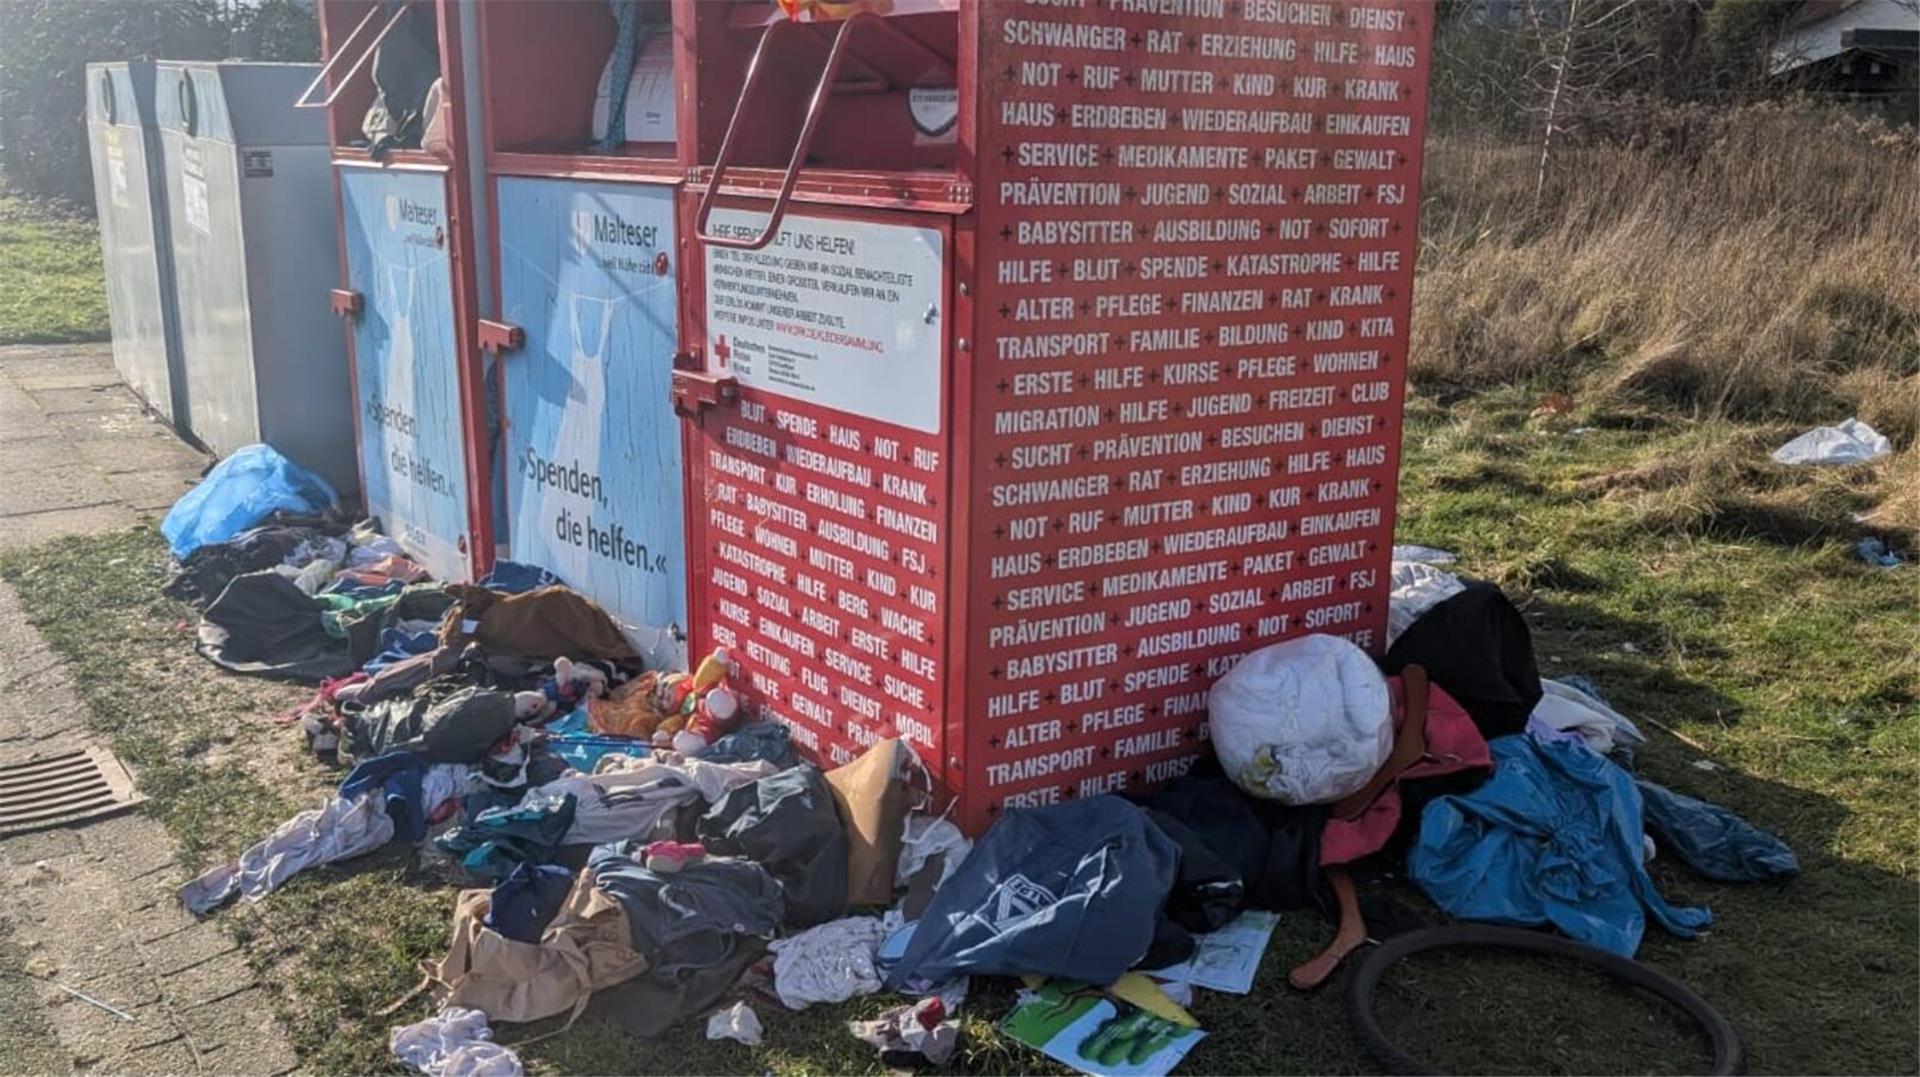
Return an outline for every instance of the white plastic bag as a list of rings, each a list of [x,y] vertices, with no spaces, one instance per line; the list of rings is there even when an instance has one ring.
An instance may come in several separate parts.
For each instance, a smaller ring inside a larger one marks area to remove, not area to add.
[[[748,1046],[757,1046],[762,1042],[763,1027],[755,1012],[743,1000],[726,1009],[716,1011],[710,1015],[706,1028],[706,1038],[710,1040],[729,1039]]]
[[[1395,559],[1391,564],[1387,642],[1389,647],[1427,610],[1464,589],[1466,585],[1457,577],[1433,566],[1430,562]]]
[[[637,51],[625,95],[625,142],[673,142],[677,136],[677,100],[675,94],[672,37],[665,33],[656,33],[647,39]],[[601,73],[592,112],[590,127],[594,142],[604,141],[608,130],[612,88],[612,60],[611,56]]]
[[[421,146],[424,151],[445,158],[452,158],[452,149],[449,130],[450,122],[450,112],[445,98],[442,80],[436,78],[430,85],[424,102]]]
[[[1851,464],[1869,461],[1892,453],[1892,446],[1888,439],[1857,418],[1852,418],[1836,426],[1818,427],[1795,438],[1779,448],[1771,456],[1776,462],[1792,465],[1815,464]]]
[[[1367,653],[1342,638],[1315,634],[1265,647],[1247,656],[1213,686],[1208,700],[1211,740],[1225,772],[1249,795],[1296,805],[1335,801],[1360,789],[1386,761],[1393,747],[1390,697],[1385,679]]]

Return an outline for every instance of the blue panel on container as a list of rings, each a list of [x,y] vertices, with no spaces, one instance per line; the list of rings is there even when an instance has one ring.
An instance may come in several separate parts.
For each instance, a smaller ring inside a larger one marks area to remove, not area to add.
[[[526,330],[526,347],[503,358],[506,459],[505,471],[512,557],[549,568],[631,626],[656,630],[687,625],[680,427],[670,400],[671,367],[677,343],[672,189],[616,183],[506,177],[498,185],[502,317]]]
[[[443,174],[343,168],[341,184],[349,279],[362,296],[363,310],[353,325],[363,495],[369,513],[439,580],[471,580],[468,479],[462,450],[465,433],[459,388],[451,269],[446,244],[446,188]]]

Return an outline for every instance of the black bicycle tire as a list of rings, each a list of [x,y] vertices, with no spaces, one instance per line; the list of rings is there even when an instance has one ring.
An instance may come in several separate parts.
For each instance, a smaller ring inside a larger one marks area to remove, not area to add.
[[[1418,930],[1394,937],[1363,954],[1354,968],[1348,984],[1347,997],[1350,1023],[1362,1048],[1392,1075],[1430,1075],[1442,1072],[1393,1043],[1382,1030],[1373,1004],[1380,984],[1389,968],[1411,955],[1431,950],[1465,947],[1496,948],[1543,954],[1578,961],[1620,980],[1646,990],[1681,1009],[1706,1032],[1713,1051],[1713,1066],[1707,1073],[1720,1077],[1741,1073],[1744,1062],[1744,1047],[1733,1026],[1698,994],[1679,981],[1631,959],[1555,935],[1542,932],[1479,924],[1457,924]]]

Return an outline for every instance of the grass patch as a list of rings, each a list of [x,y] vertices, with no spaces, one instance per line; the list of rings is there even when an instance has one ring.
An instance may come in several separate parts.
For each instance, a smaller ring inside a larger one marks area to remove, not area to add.
[[[1711,905],[1718,921],[1706,939],[1683,944],[1651,928],[1640,955],[1721,1007],[1746,1039],[1754,1073],[1909,1071],[1920,1017],[1915,785],[1920,778],[1920,707],[1913,667],[1915,569],[1875,570],[1852,556],[1855,527],[1841,514],[1813,537],[1738,531],[1651,516],[1648,499],[1696,482],[1690,469],[1656,475],[1649,462],[1693,457],[1740,432],[1646,412],[1536,417],[1528,392],[1513,390],[1409,407],[1400,539],[1458,551],[1463,573],[1505,585],[1532,624],[1543,673],[1586,673],[1654,738],[1640,765],[1655,781],[1727,805],[1789,840],[1805,874],[1786,886],[1713,885],[1661,860],[1653,873],[1670,900]],[[142,529],[6,556],[0,566],[53,646],[71,660],[92,723],[130,760],[191,865],[241,848],[338,780],[306,760],[299,733],[267,720],[304,693],[220,673],[191,653],[190,610],[159,596],[167,559],[157,535]],[[454,894],[445,877],[404,847],[301,877],[266,901],[219,914],[272,986],[305,1068],[332,1073],[387,1069],[386,1030],[425,1011],[417,1001],[390,1019],[376,1012],[417,983],[417,961],[443,952]],[[1390,1030],[1412,1048],[1461,1069],[1518,1072],[1665,1072],[1697,1068],[1704,1058],[1690,1031],[1644,1000],[1558,969],[1495,956],[1437,957],[1406,968],[1382,1001]],[[655,1042],[637,1041],[589,1015],[567,1033],[526,1048],[529,1064],[546,1072],[877,1073],[877,1061],[843,1026],[890,1003],[877,997],[792,1015],[757,1006],[768,1032],[760,1049],[706,1041],[696,1021]],[[1284,971],[1323,943],[1325,927],[1301,914],[1284,916],[1251,997],[1203,994],[1194,1009],[1210,1032],[1184,1069],[1210,1073],[1352,1073],[1373,1068],[1352,1043],[1339,990],[1302,996],[1284,987]],[[993,1031],[1013,999],[1005,981],[977,981],[955,1072],[1061,1072]],[[1717,456],[1722,498],[1795,496],[1803,484],[1842,480],[1781,474],[1762,479]],[[1700,756],[1661,727],[1706,746],[1715,770],[1693,766]],[[508,1042],[552,1030],[558,1021],[501,1032]],[[1755,436],[1734,455],[1764,457],[1765,439]],[[1637,475],[1603,488],[1596,477]]]
[[[1603,122],[1571,124],[1544,191],[1534,196],[1539,146],[1453,132],[1429,137],[1410,372],[1424,383],[1491,387],[1536,380],[1583,398],[1761,419],[1832,422],[1858,413],[1897,440],[1914,431],[1920,387],[1920,241],[1910,223],[1920,214],[1920,188],[1911,183],[1920,150],[1914,130],[1863,122],[1845,111],[1798,104],[1671,112],[1652,102],[1618,102]]]
[[[66,213],[48,204],[0,194],[0,344],[92,341],[109,339],[110,332],[98,228],[92,220]]]

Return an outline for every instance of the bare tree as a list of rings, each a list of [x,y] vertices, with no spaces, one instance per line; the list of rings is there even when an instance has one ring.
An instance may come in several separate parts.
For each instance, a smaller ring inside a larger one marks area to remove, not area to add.
[[[1632,69],[1656,61],[1658,52],[1649,46],[1646,19],[1679,5],[1651,4],[1641,0],[1523,0],[1523,19],[1515,31],[1529,35],[1535,59],[1526,70],[1517,91],[1521,108],[1538,119],[1540,151],[1535,184],[1536,202],[1544,196],[1558,136],[1570,129],[1577,106],[1615,85]]]

